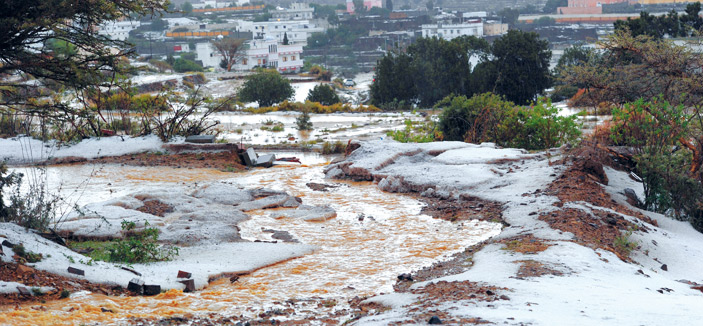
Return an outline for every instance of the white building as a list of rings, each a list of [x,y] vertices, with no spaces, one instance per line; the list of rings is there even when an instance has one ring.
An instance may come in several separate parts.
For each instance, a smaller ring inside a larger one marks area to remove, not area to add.
[[[434,36],[448,40],[464,35],[471,36],[481,37],[484,35],[483,30],[483,23],[480,21],[472,21],[459,24],[444,24],[442,23],[421,25],[423,37],[434,37]]]
[[[247,47],[235,64],[233,70],[241,71],[245,71],[253,69],[257,67],[266,67],[276,69],[282,73],[290,73],[299,72],[302,68],[304,63],[301,57],[303,52],[303,46],[299,44],[283,45],[273,39],[266,39],[253,40],[246,43]],[[211,43],[198,43],[196,46],[196,60],[202,61],[205,67],[213,67],[217,68],[222,60],[221,54],[215,50]]]
[[[271,12],[272,18],[269,20],[274,21],[302,20],[309,20],[313,19],[314,8],[312,8],[306,3],[291,3],[290,8],[284,9],[277,9]]]
[[[240,21],[240,30],[243,31],[252,32],[255,39],[262,39],[264,36],[273,38],[283,43],[284,36],[287,35],[290,44],[294,43],[299,44],[306,45],[308,37],[313,33],[318,33],[325,32],[325,28],[319,27],[307,20],[298,20],[292,21],[287,21],[250,22],[246,21]]]
[[[129,32],[139,27],[142,24],[138,21],[130,21],[115,21],[107,22],[99,26],[98,30],[98,34],[106,36],[114,40],[118,40],[122,41],[126,40],[129,36]]]

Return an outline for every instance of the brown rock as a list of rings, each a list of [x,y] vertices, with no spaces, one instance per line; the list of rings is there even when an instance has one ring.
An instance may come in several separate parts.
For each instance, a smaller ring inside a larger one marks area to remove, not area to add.
[[[665,271],[668,271],[668,267],[667,264],[663,264],[660,268]]]
[[[25,296],[30,296],[32,295],[30,291],[25,287],[18,287],[19,294]]]
[[[20,264],[18,264],[17,267],[17,272],[22,274],[33,273],[34,271],[34,269],[28,266]]]
[[[187,272],[179,270],[177,276],[177,278],[190,278],[192,277],[192,273]]]

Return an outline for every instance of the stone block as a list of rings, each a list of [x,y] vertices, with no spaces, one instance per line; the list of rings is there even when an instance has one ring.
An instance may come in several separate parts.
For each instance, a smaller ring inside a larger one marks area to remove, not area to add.
[[[177,278],[191,278],[192,274],[192,273],[187,272],[179,270],[177,276]]]
[[[81,276],[85,276],[85,272],[83,270],[71,267],[68,267],[68,272],[72,274],[80,275]]]
[[[215,135],[194,135],[186,137],[185,142],[194,143],[214,143],[215,139]]]
[[[143,287],[144,291],[144,295],[156,295],[160,293],[161,291],[161,289],[160,285],[144,285]]]
[[[256,160],[255,166],[260,167],[270,167],[272,166],[274,161],[275,161],[275,155],[273,154],[268,154],[258,157]]]
[[[143,294],[144,281],[137,278],[133,278],[128,284],[128,290],[137,294]]]
[[[185,286],[184,292],[194,292],[195,290],[194,280],[193,279],[190,279],[186,280],[182,280],[177,282],[184,284]]]

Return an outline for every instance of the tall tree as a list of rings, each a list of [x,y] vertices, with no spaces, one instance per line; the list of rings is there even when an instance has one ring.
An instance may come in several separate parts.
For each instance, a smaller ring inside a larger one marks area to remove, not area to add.
[[[287,34],[287,32],[284,32],[284,35],[282,43],[284,45],[289,45],[289,40]]]
[[[362,14],[366,12],[367,11],[365,6],[364,5],[364,1],[362,0],[353,0],[354,10],[355,13],[358,14]]]
[[[557,8],[560,7],[566,7],[568,4],[568,0],[547,0],[547,1],[544,6],[542,11],[546,14],[552,14],[557,13]]]
[[[181,6],[181,10],[186,14],[188,14],[192,13],[193,9],[193,7],[191,3],[187,1]]]
[[[224,62],[226,63],[226,70],[230,72],[233,66],[243,55],[245,46],[244,39],[228,38],[224,38],[218,40],[212,41],[212,44],[222,57]]]
[[[94,29],[101,24],[133,15],[140,16],[157,14],[165,10],[168,3],[160,0],[79,0],[68,3],[63,0],[5,0],[0,3],[0,63],[0,75],[13,74],[23,74],[58,83],[68,88],[83,89],[92,86],[106,85],[111,83],[109,76],[114,76],[125,69],[120,59],[133,53],[133,49],[125,42],[111,39],[96,33]],[[38,85],[0,81],[0,112],[12,108],[51,114],[59,104],[54,102],[27,102],[28,94]],[[47,45],[55,40],[69,44],[76,49],[76,54],[69,57],[57,55],[52,47]],[[70,109],[63,105],[62,109]]]
[[[393,10],[393,4],[392,0],[386,0],[386,9],[387,9],[392,12]]]
[[[276,70],[268,69],[259,69],[256,73],[249,76],[243,86],[238,95],[241,101],[250,102],[258,102],[260,107],[267,107],[285,100],[291,97],[294,92],[289,80],[281,76]]]
[[[496,40],[492,46],[492,52],[496,79],[495,84],[495,92],[518,104],[527,104],[533,101],[536,95],[542,92],[551,85],[551,75],[549,69],[549,63],[551,56],[548,41],[540,40],[538,34],[531,32],[524,32],[517,30],[510,30],[507,34]]]

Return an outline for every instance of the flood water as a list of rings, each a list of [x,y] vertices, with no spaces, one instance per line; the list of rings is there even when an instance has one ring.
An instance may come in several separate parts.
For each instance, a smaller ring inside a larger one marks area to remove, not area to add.
[[[422,204],[410,196],[381,192],[373,183],[344,182],[325,180],[322,171],[329,158],[310,154],[303,156],[304,165],[288,165],[239,173],[229,173],[206,169],[178,169],[158,167],[134,167],[110,165],[95,168],[88,165],[51,167],[48,172],[50,180],[62,179],[64,191],[80,186],[84,189],[79,201],[83,204],[123,195],[145,187],[165,187],[180,191],[208,182],[224,180],[251,188],[266,187],[286,191],[301,198],[306,205],[329,205],[337,211],[337,217],[323,222],[311,222],[292,218],[274,219],[268,216],[271,210],[249,211],[251,218],[240,225],[242,237],[249,240],[271,240],[270,233],[261,232],[266,229],[287,231],[302,243],[316,245],[319,249],[308,255],[260,269],[232,283],[227,279],[215,281],[202,291],[190,293],[172,290],[153,297],[112,297],[91,293],[74,293],[69,299],[25,306],[16,311],[7,306],[0,311],[0,324],[25,325],[50,324],[127,324],[130,317],[162,317],[215,314],[227,316],[255,316],[260,312],[283,307],[286,300],[299,299],[293,306],[296,319],[333,312],[347,307],[347,301],[355,296],[367,296],[391,291],[397,275],[429,265],[477,242],[500,233],[500,224],[484,222],[451,223],[420,214]],[[338,186],[327,192],[312,191],[305,184],[309,182],[327,183]],[[104,313],[101,308],[109,309],[115,313]],[[321,299],[328,303],[320,307]]]

